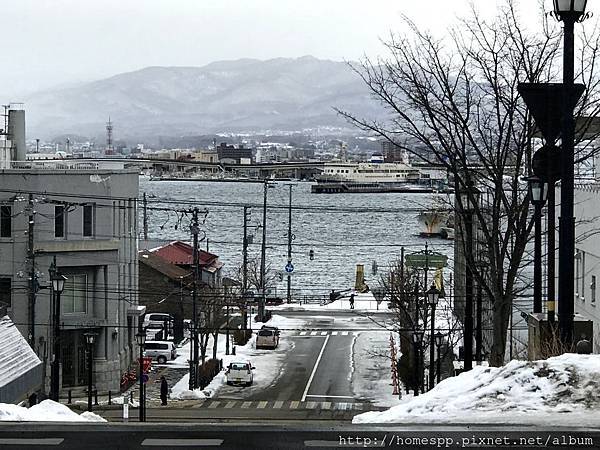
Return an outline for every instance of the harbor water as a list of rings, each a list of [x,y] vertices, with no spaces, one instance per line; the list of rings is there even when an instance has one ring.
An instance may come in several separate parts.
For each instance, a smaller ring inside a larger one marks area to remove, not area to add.
[[[292,220],[292,263],[294,267],[292,278],[292,293],[294,297],[323,297],[333,289],[340,290],[354,288],[356,264],[364,264],[366,283],[372,288],[377,287],[381,276],[393,261],[400,259],[401,247],[408,253],[423,250],[427,241],[430,249],[447,255],[452,267],[453,242],[436,238],[423,238],[418,235],[423,229],[416,218],[419,212],[449,202],[446,194],[383,193],[319,194],[311,193],[311,182],[293,183]],[[190,241],[190,217],[156,208],[190,208],[196,206],[209,213],[201,215],[201,247],[219,256],[225,275],[238,279],[242,260],[243,226],[243,205],[249,205],[251,212],[247,234],[254,236],[249,248],[249,259],[258,261],[261,255],[263,183],[192,181],[150,181],[146,178],[140,178],[140,193],[146,193],[148,200],[148,228],[149,240],[166,241],[177,239]],[[278,272],[284,272],[287,261],[289,182],[276,182],[267,189],[267,262],[272,286],[283,299],[286,295],[286,279],[279,281]],[[310,259],[311,250],[315,258]]]

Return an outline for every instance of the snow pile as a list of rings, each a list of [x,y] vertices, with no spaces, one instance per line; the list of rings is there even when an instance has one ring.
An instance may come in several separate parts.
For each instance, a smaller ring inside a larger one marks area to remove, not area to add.
[[[558,417],[562,421],[570,416],[597,423],[600,419],[600,355],[565,354],[560,356],[539,361],[512,361],[505,366],[498,368],[476,366],[471,371],[446,379],[429,392],[409,400],[384,412],[369,412],[355,416],[352,423],[461,422],[501,422],[508,423],[545,421],[550,417]]]
[[[236,355],[225,355],[225,340],[221,336],[218,342],[217,357],[223,360],[223,367],[226,368],[230,362],[251,361],[256,368],[254,372],[254,385],[264,388],[274,382],[279,375],[285,357],[293,345],[289,335],[293,334],[294,330],[304,327],[307,323],[302,319],[288,318],[274,314],[271,320],[266,325],[278,327],[281,331],[279,346],[274,350],[257,350],[255,346],[256,334],[243,346],[236,346]],[[226,383],[225,370],[221,370],[213,379],[210,384],[203,389],[189,391],[189,374],[184,375],[172,388],[170,398],[176,400],[200,400],[214,397],[218,390]],[[175,364],[183,364],[184,358],[186,367],[189,356],[189,343],[181,349]],[[213,355],[210,347],[207,351],[208,359]],[[260,328],[259,324],[254,323],[253,327]]]
[[[37,421],[60,422],[106,422],[106,420],[92,412],[85,412],[80,415],[70,409],[65,405],[49,400],[45,400],[29,408],[11,404],[4,404],[0,403],[0,421]]]

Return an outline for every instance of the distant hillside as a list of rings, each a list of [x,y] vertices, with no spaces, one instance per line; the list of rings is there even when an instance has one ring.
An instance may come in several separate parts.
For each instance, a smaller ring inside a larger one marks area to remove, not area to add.
[[[370,117],[381,117],[382,109],[371,98],[363,82],[345,63],[322,60],[308,56],[297,59],[281,58],[264,61],[250,59],[216,62],[203,67],[151,67],[70,88],[44,91],[26,99],[28,133],[30,137],[52,137],[59,134],[73,133],[91,136],[103,136],[105,120],[110,116],[114,124],[115,138],[173,136],[226,131],[297,130],[309,127],[326,126],[348,127],[347,122],[333,111],[332,107],[336,106]]]

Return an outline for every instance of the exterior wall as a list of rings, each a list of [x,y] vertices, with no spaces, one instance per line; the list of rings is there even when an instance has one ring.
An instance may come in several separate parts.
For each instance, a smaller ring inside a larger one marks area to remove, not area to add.
[[[596,183],[578,187],[575,191],[575,200],[574,204],[576,221],[575,289],[575,313],[579,313],[582,317],[593,322],[593,353],[600,353],[600,237],[597,218],[600,214],[600,184]],[[576,340],[582,336],[575,336]]]
[[[94,357],[95,387],[100,391],[119,389],[121,376],[128,368],[137,354],[134,336],[137,319],[127,315],[138,304],[137,217],[138,176],[136,171],[122,170],[14,170],[0,171],[0,201],[12,206],[12,236],[0,238],[0,277],[9,277],[12,281],[12,305],[8,313],[45,365],[44,376],[46,393],[48,388],[53,345],[52,320],[52,302],[48,270],[55,257],[58,270],[68,278],[85,275],[86,282],[71,289],[71,296],[81,295],[82,312],[66,311],[70,293],[65,290],[61,297],[61,364],[62,388],[86,385],[84,360],[86,332],[97,333],[93,351]],[[28,194],[15,194],[18,190],[33,193],[35,269],[39,286],[35,304],[35,328],[30,328],[29,274],[31,263],[28,257],[28,233],[29,211]],[[65,237],[55,237],[55,206],[62,202],[67,205]],[[92,236],[83,236],[83,203],[92,203],[93,219]],[[31,343],[31,330],[35,337]]]

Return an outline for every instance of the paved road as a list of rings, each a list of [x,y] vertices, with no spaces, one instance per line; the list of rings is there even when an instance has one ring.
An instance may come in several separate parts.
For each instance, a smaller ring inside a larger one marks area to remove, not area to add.
[[[480,426],[476,424],[444,425],[356,426],[340,423],[318,424],[306,422],[299,424],[279,424],[275,426],[268,423],[253,424],[245,423],[204,425],[150,424],[74,424],[0,423],[0,449],[55,449],[59,450],[82,449],[90,450],[159,449],[213,448],[218,449],[301,449],[355,447],[361,448],[375,447],[414,449],[461,448],[514,448],[532,447],[522,442],[546,442],[559,443],[550,447],[560,449],[583,448],[597,448],[600,441],[600,430],[516,426]],[[573,439],[582,444],[575,446]]]

